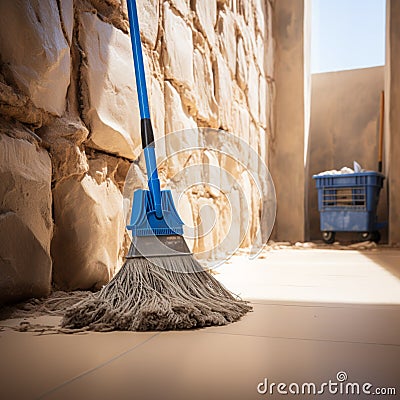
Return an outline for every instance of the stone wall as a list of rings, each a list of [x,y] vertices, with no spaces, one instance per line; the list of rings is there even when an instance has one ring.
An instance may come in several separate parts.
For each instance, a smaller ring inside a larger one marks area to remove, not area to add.
[[[143,163],[138,160],[141,151],[138,108],[130,43],[126,4],[117,0],[44,0],[39,2],[17,1],[0,2],[0,169],[1,173],[0,204],[0,231],[2,235],[0,249],[0,301],[49,294],[51,278],[56,287],[67,290],[97,288],[106,283],[121,264],[128,244],[123,209],[123,189],[125,177],[132,162],[137,186],[145,182]],[[274,85],[274,44],[272,28],[274,0],[138,0],[138,7],[152,117],[156,139],[177,130],[200,127],[223,128],[246,140],[264,159],[273,123]],[[224,202],[210,189],[188,192],[184,213],[193,221],[199,221],[201,204],[214,207],[222,213],[225,209]],[[194,248],[201,251],[219,241],[216,233],[207,238],[195,241]],[[260,205],[255,199],[254,189],[249,191],[253,226],[256,224]],[[186,161],[180,158],[163,175],[164,180]],[[220,159],[212,155],[199,154],[220,169]],[[245,233],[244,245],[248,244],[255,234],[254,228]],[[238,219],[243,210],[239,201],[234,211]],[[247,180],[243,170],[238,180]]]

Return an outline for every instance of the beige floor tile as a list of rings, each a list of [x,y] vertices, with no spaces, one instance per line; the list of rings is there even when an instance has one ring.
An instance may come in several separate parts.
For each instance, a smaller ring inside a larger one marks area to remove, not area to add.
[[[268,252],[265,259],[250,260],[244,256],[232,258],[231,262],[218,268],[218,278],[229,289],[247,299],[253,299],[259,302],[266,301],[314,302],[333,303],[400,304],[400,251],[388,249],[362,252],[355,251],[323,250],[314,249],[312,250],[283,250]]]
[[[207,328],[207,332],[229,333],[234,334],[289,338],[337,341],[400,345],[400,306],[359,306],[326,304],[318,306],[309,303],[304,305],[264,304],[253,304],[254,310],[236,323],[220,327],[213,327]]]
[[[58,400],[81,398],[86,400],[131,399],[195,400],[199,399],[220,400],[246,400],[266,398],[294,398],[286,396],[262,396],[257,393],[257,385],[266,378],[271,382],[297,383],[312,382],[318,385],[331,379],[336,383],[336,374],[340,371],[345,371],[348,376],[348,382],[370,382],[376,387],[394,387],[398,382],[398,372],[400,368],[400,346],[390,346],[257,337],[191,331],[164,333],[132,352],[81,378],[54,390],[42,398]],[[333,397],[325,395],[319,398],[328,399]],[[295,398],[310,398],[297,396]]]
[[[40,335],[32,333],[14,331],[6,329],[0,332],[0,399],[9,400],[35,399],[43,392],[91,369],[121,354],[129,351],[153,337],[155,333],[130,333],[124,332],[80,334],[70,335],[62,334]],[[17,321],[1,321],[0,325],[11,325]],[[47,320],[42,318],[30,321],[45,324]]]

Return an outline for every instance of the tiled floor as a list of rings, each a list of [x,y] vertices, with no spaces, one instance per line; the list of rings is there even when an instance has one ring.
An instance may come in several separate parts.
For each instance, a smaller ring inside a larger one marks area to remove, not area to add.
[[[283,250],[267,253],[266,258],[253,261],[238,257],[219,269],[219,277],[230,289],[253,301],[254,311],[235,324],[192,331],[153,333],[131,333],[123,332],[68,335],[38,335],[16,332],[6,329],[0,333],[0,399],[161,399],[165,400],[196,399],[224,400],[271,399],[337,399],[400,398],[400,251],[382,250],[371,252],[315,250]],[[362,391],[362,383],[371,382],[371,393],[378,387],[395,387],[398,394],[393,396],[330,394],[327,386],[321,395],[278,394],[275,386],[273,394],[259,394],[256,386],[267,378],[271,389],[271,383],[292,383],[316,383],[318,390],[323,382],[338,383],[336,375],[340,371],[346,372],[348,377],[344,383],[358,383]],[[53,323],[52,317],[42,317],[36,322]],[[6,325],[20,322],[9,320],[0,323]]]

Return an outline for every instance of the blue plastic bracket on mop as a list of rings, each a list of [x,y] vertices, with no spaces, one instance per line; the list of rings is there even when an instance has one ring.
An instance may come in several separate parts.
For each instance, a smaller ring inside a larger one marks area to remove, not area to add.
[[[161,195],[160,182],[158,176],[157,166],[156,161],[155,150],[154,145],[151,144],[144,148],[144,153],[146,165],[148,176],[148,182],[149,190],[152,196],[154,204],[155,214],[158,219],[162,219],[163,215],[161,201]]]

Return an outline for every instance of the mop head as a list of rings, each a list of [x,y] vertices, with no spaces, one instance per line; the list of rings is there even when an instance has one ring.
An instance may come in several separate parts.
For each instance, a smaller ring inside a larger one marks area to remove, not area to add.
[[[160,330],[173,330],[197,328],[215,325],[224,325],[238,320],[245,314],[252,309],[248,303],[235,296],[229,291],[198,263],[191,254],[175,256],[143,258],[128,258],[122,268],[109,283],[96,293],[67,310],[62,322],[63,328],[78,329],[85,328],[89,330],[102,331],[116,330],[137,331]]]

